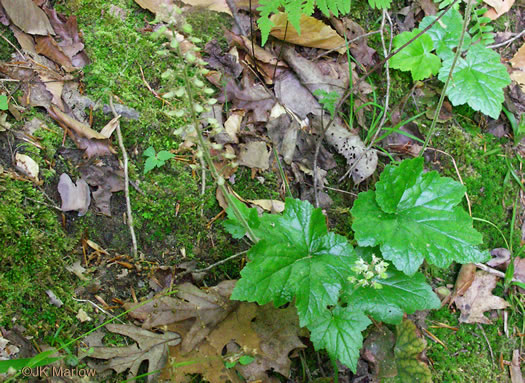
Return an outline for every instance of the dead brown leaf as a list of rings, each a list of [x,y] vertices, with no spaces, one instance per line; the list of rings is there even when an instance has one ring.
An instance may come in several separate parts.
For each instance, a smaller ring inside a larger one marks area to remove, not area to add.
[[[301,15],[300,22],[300,35],[293,26],[289,25],[287,13],[280,12],[272,16],[271,19],[274,24],[270,33],[275,38],[294,44],[302,46],[325,49],[330,50],[334,50],[341,54],[346,52],[345,40],[334,30],[323,22],[311,16]]]
[[[254,169],[254,168],[263,170],[267,170],[269,168],[269,164],[270,152],[267,147],[266,143],[263,141],[253,141],[246,144],[242,144],[240,148],[239,159],[239,164]]]
[[[522,373],[520,367],[520,351],[521,350],[517,349],[513,351],[513,355],[511,364],[510,369],[511,383],[522,383],[524,382]]]
[[[488,310],[503,309],[509,306],[508,302],[499,297],[492,295],[492,291],[496,286],[497,276],[478,270],[471,285],[462,296],[458,296],[455,300],[455,305],[461,310],[461,314],[459,321],[463,323],[476,323],[491,324],[491,321],[482,314]]]
[[[371,66],[375,64],[374,55],[377,51],[368,46],[368,41],[367,37],[362,37],[356,40],[355,39],[366,34],[365,30],[356,22],[347,17],[342,19],[332,17],[330,20],[337,32],[341,35],[346,35],[348,41],[355,40],[355,41],[350,44],[350,52],[357,62],[359,62],[362,66],[367,67]]]
[[[62,201],[61,211],[78,211],[78,215],[81,216],[85,215],[89,207],[90,201],[90,192],[88,184],[83,179],[79,179],[75,185],[69,176],[65,173],[61,174],[57,188]]]
[[[484,0],[482,1],[491,7],[483,16],[489,17],[492,21],[498,18],[502,15],[508,12],[516,0]]]
[[[245,109],[247,116],[247,121],[252,122],[267,122],[271,110],[275,103],[275,101],[271,94],[260,84],[254,83],[248,76],[244,76],[241,82],[241,86],[239,86],[233,81],[229,81],[226,86],[224,92],[219,98],[219,102],[224,102],[227,100],[235,109]]]
[[[58,44],[53,38],[49,36],[43,37],[36,37],[36,45],[35,47],[37,54],[40,54],[48,58],[56,63],[69,72],[73,71],[75,69],[72,64],[71,60],[69,58],[62,50],[58,45]]]
[[[0,2],[2,5],[12,23],[26,33],[34,35],[40,35],[45,36],[49,34],[54,35],[55,33],[50,23],[48,18],[42,9],[37,6],[32,0],[1,0]]]
[[[525,42],[516,53],[510,61],[511,65],[512,63],[513,70],[510,74],[511,79],[515,81],[520,86],[522,91],[525,92]]]
[[[148,382],[156,382],[159,374],[158,371],[164,367],[167,360],[168,346],[175,346],[181,342],[181,338],[179,334],[168,331],[162,334],[151,332],[131,325],[109,324],[105,328],[113,333],[117,333],[131,338],[137,342],[125,347],[93,347],[93,353],[89,355],[92,358],[106,360],[108,361],[102,364],[96,365],[98,371],[101,372],[111,369],[118,373],[122,373],[129,369],[128,378],[136,377],[140,366],[144,361],[148,361],[148,373],[152,373],[148,377]]]

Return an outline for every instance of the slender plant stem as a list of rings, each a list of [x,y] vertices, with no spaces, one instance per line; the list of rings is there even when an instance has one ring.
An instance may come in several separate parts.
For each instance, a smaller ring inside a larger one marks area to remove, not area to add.
[[[124,187],[126,203],[127,213],[128,226],[130,231],[132,242],[132,250],[134,258],[137,258],[138,251],[137,248],[137,242],[135,234],[133,222],[133,218],[129,194],[129,185],[128,162],[128,158],[126,150],[124,145],[119,121],[117,121],[117,126],[116,128],[119,145],[122,152],[123,157],[124,177]],[[112,99],[113,95],[110,95],[110,106],[112,111],[115,118],[120,116],[116,112],[113,103]]]
[[[424,144],[419,153],[419,156],[422,156],[426,149],[435,131],[440,112],[445,98],[448,87],[453,76],[453,73],[457,62],[462,52],[462,48],[466,32],[470,21],[472,8],[472,4],[474,0],[468,0],[464,19],[463,26],[458,45],[454,58],[452,62],[450,70],[446,81],[442,90],[441,94],[431,125],[430,130],[425,140]]]
[[[192,121],[202,153],[203,158],[213,177],[216,180],[219,187],[224,196],[227,200],[229,207],[231,207],[236,217],[244,228],[245,228],[248,235],[253,242],[258,242],[258,238],[238,208],[233,198],[225,186],[225,180],[218,172],[212,158],[207,144],[199,125],[196,112],[194,106],[194,100],[186,64],[183,65],[183,73],[186,93],[191,114]],[[178,54],[184,61],[184,57],[181,52],[178,46]]]

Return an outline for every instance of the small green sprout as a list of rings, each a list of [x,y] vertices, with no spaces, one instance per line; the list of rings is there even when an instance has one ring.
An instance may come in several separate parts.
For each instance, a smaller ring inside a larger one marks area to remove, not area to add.
[[[144,171],[144,175],[156,167],[161,168],[165,163],[165,162],[174,157],[174,156],[171,152],[163,150],[156,153],[154,148],[150,146],[149,148],[144,151],[143,155],[147,158],[145,164]]]

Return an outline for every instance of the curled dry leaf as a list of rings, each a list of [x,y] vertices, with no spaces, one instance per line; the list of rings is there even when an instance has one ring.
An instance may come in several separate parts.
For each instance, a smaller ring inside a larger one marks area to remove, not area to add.
[[[83,179],[79,179],[75,185],[67,173],[63,173],[60,177],[58,185],[58,191],[61,197],[62,202],[61,209],[63,211],[78,211],[78,215],[81,216],[85,215],[90,205],[90,192],[88,184]]]
[[[287,14],[280,12],[272,16],[271,20],[274,24],[270,33],[275,38],[294,44],[302,46],[325,49],[330,50],[334,50],[341,54],[346,52],[345,40],[332,28],[316,18],[302,14],[300,20],[300,29],[301,33],[299,34],[294,27],[289,24]]]
[[[27,176],[31,178],[36,181],[38,181],[39,167],[37,163],[29,156],[24,154],[16,153],[15,156],[15,163],[18,170],[19,170]]]
[[[455,300],[455,305],[461,310],[461,314],[459,321],[463,323],[474,323],[491,324],[491,321],[483,315],[487,310],[504,309],[510,305],[502,298],[492,295],[492,291],[496,286],[497,276],[482,271],[478,271],[475,276],[474,280],[471,285],[462,296],[458,296]]]

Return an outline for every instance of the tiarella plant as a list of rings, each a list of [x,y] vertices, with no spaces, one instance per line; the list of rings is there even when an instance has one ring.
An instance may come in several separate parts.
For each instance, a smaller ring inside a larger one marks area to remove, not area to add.
[[[231,298],[261,304],[272,302],[278,307],[292,301],[295,305],[301,324],[309,329],[315,349],[326,349],[331,358],[339,360],[355,372],[363,338],[361,334],[371,323],[369,317],[390,324],[399,324],[404,314],[426,309],[434,309],[440,307],[440,302],[423,275],[417,271],[424,260],[439,267],[448,267],[452,261],[460,263],[483,262],[489,255],[476,247],[481,243],[481,235],[472,228],[472,220],[459,204],[465,191],[463,186],[452,179],[441,177],[435,172],[423,173],[423,159],[404,160],[399,166],[390,165],[385,168],[374,191],[361,192],[352,209],[354,231],[358,246],[354,248],[346,237],[328,231],[324,214],[306,201],[287,199],[284,214],[264,214],[260,217],[255,208],[249,208],[235,200],[235,209],[241,212],[252,233],[258,238],[248,253],[249,262],[242,271]],[[224,226],[236,239],[247,235],[248,227],[239,221],[230,206]]]

